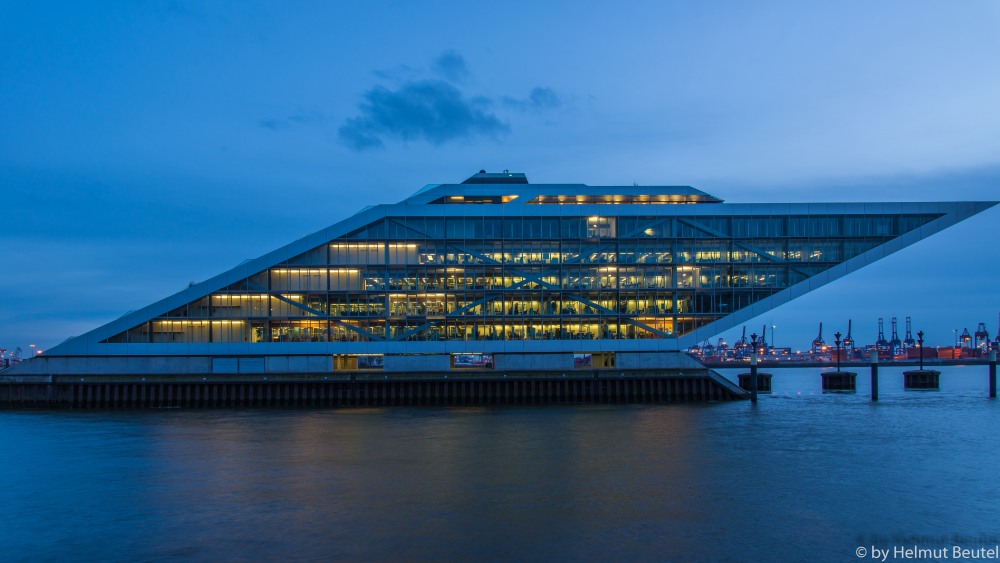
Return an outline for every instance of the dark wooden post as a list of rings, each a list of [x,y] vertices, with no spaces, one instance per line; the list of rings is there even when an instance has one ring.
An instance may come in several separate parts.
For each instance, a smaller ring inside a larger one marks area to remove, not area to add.
[[[989,358],[989,398],[997,398],[997,350],[991,350]]]
[[[871,366],[871,399],[874,403],[878,401],[878,351],[877,348],[872,351]]]
[[[750,377],[751,381],[751,402],[756,403],[758,399],[758,368],[757,364],[758,360],[757,351],[757,337],[756,333],[752,333],[751,338],[753,349],[751,357]]]

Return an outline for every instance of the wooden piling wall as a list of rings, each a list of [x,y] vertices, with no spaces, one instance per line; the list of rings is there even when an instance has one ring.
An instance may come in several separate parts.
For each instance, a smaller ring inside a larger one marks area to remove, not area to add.
[[[161,379],[156,381],[116,380],[108,378],[98,381],[15,381],[0,382],[0,408],[44,408],[97,409],[305,407],[376,407],[430,405],[445,406],[586,403],[660,403],[718,401],[743,399],[746,395],[710,376],[661,376],[657,377],[593,377],[459,378],[414,379],[402,378],[371,379],[239,381],[209,377],[196,381],[172,381]]]

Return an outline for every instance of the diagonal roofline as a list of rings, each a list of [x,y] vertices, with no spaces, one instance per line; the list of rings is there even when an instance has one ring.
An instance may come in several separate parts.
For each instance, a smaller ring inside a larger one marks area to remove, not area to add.
[[[901,250],[981,212],[1000,204],[998,201],[968,201],[964,202],[930,202],[922,205],[935,207],[928,210],[942,214],[938,217],[917,228],[902,234],[857,256],[853,257],[770,296],[756,302],[677,338],[679,349],[685,349],[735,327],[821,287],[839,279],[865,266]]]
[[[704,206],[658,206],[657,215],[779,215],[794,214],[817,215],[833,213],[865,214],[888,213],[944,213],[942,217],[819,274],[675,339],[669,339],[671,349],[684,348],[735,326],[915,242],[1000,203],[995,201],[967,202],[804,203],[731,204]],[[102,341],[181,306],[206,296],[340,237],[381,218],[403,216],[411,212],[416,195],[399,203],[369,207],[336,223],[226,271],[64,342],[47,351],[46,355],[108,354]],[[629,215],[641,213],[645,205],[631,204],[586,204],[582,205],[553,206],[539,213],[552,216]],[[440,196],[436,190],[458,188],[470,190],[498,189],[507,192],[509,188],[540,190],[580,189],[597,190],[606,189],[578,184],[504,185],[468,185],[446,184],[425,186],[419,198],[433,199]],[[419,214],[430,216],[454,216],[470,214],[503,217],[505,205],[469,204],[462,206],[426,206]],[[647,193],[650,188],[633,186],[615,188]]]

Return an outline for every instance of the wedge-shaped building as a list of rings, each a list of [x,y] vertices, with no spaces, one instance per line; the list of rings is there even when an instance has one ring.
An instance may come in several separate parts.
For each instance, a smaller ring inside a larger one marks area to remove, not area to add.
[[[461,184],[431,184],[399,203],[366,208],[342,221],[50,349],[44,356],[20,365],[19,371],[54,374],[312,373],[371,370],[394,372],[473,370],[564,372],[578,368],[673,369],[697,364],[681,351],[986,209],[996,202],[731,204],[687,186],[591,186],[579,184],[530,184],[524,174],[479,172]]]

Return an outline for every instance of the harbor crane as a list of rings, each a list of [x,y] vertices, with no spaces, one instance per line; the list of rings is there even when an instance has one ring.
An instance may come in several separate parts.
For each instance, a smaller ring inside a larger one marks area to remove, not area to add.
[[[735,355],[740,358],[745,357],[748,353],[750,346],[746,336],[746,328],[744,324],[742,332],[742,336],[735,342],[733,347]]]
[[[878,351],[885,351],[889,350],[890,345],[886,339],[884,333],[884,328],[883,318],[879,317],[878,320],[878,337],[875,344]]]
[[[891,321],[891,326],[892,334],[889,343],[893,354],[902,347],[902,343],[898,337],[897,326],[897,318],[892,316]]]
[[[974,334],[974,347],[977,348],[988,349],[990,340],[988,332],[984,323],[980,322]]]
[[[904,348],[912,348],[916,346],[916,342],[912,336],[911,327],[911,317],[907,316],[905,319],[905,336],[903,342]]]
[[[849,318],[848,325],[848,329],[846,337],[842,341],[843,346],[845,350],[849,350],[850,356],[853,357],[854,353],[854,347],[855,343],[851,334],[852,330],[852,322]]]
[[[821,321],[819,327],[819,332],[817,337],[813,340],[812,345],[811,352],[815,354],[822,353],[825,347],[825,343],[822,336],[822,329],[823,325]]]

